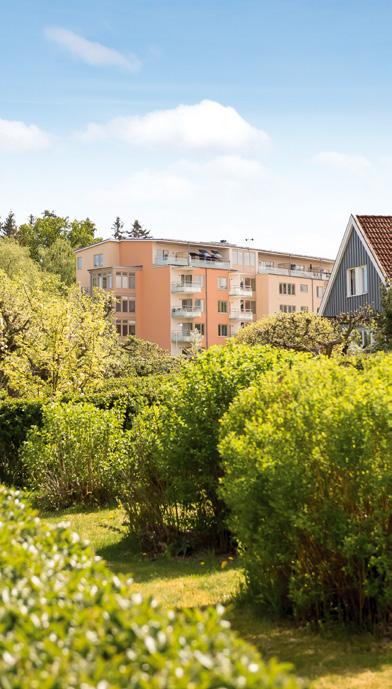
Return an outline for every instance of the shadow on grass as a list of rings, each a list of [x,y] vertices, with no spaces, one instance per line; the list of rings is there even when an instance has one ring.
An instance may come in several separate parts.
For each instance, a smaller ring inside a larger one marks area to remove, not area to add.
[[[271,620],[261,617],[249,607],[244,605],[232,605],[228,611],[228,617],[238,634],[257,648],[265,658],[276,656],[282,661],[294,664],[296,672],[303,677],[314,680],[331,676],[331,680],[324,680],[321,686],[326,689],[344,688],[351,689],[385,689],[392,686],[392,642],[390,638],[378,638],[368,633],[354,633],[339,627],[319,632],[292,622]],[[383,673],[379,679],[365,673]],[[338,677],[345,678],[342,682]]]

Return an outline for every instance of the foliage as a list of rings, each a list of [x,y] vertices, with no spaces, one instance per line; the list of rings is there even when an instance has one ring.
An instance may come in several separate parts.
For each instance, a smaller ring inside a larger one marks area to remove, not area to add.
[[[95,559],[89,547],[64,524],[53,526],[42,523],[17,495],[0,491],[0,578],[2,594],[2,606],[0,612],[0,689],[26,689],[32,687],[54,687],[61,689],[96,687],[100,689],[160,689],[165,686],[174,689],[209,689],[215,687],[282,689],[296,689],[300,686],[283,665],[274,660],[265,663],[253,648],[239,640],[229,629],[219,610],[173,612],[161,608],[156,602],[131,593],[129,583],[111,575],[104,565]]]
[[[392,442],[391,423],[392,401],[391,390],[392,356],[372,355],[362,371],[332,359],[321,358],[299,363],[283,373],[270,372],[238,396],[223,419],[220,448],[225,468],[221,494],[231,511],[229,522],[243,554],[249,593],[262,605],[277,612],[292,613],[306,619],[338,618],[346,622],[365,624],[387,619],[392,611],[392,500]]]
[[[146,228],[141,225],[137,219],[135,219],[129,231],[127,231],[126,236],[128,238],[146,239],[151,237],[150,231]]]
[[[121,344],[122,356],[119,361],[123,375],[148,376],[146,375],[165,373],[178,370],[180,366],[180,360],[172,355],[157,344],[130,336]]]
[[[118,240],[123,239],[125,238],[124,225],[124,224],[119,216],[118,215],[115,219],[111,228],[113,232],[113,237]]]
[[[333,320],[310,313],[282,313],[264,318],[241,329],[236,338],[238,342],[252,345],[257,344],[266,344],[281,348],[331,356],[333,352],[340,352],[347,353],[351,344],[356,342],[358,335],[357,331],[358,327],[371,325],[374,316],[372,311],[368,307],[351,314],[342,314],[337,318]]]
[[[122,500],[128,515],[131,531],[137,534],[146,547],[160,548],[163,542],[173,543],[179,538],[186,544],[189,539],[203,545],[228,547],[225,524],[226,508],[217,493],[218,483],[222,470],[218,449],[219,421],[238,391],[247,386],[258,374],[291,361],[296,355],[277,351],[267,347],[252,347],[228,344],[224,347],[213,347],[185,365],[181,371],[162,391],[162,401],[141,413],[136,419],[132,432],[132,447],[126,474],[122,483]]]
[[[387,285],[386,287],[382,286],[381,289],[381,298],[382,310],[377,321],[376,342],[378,347],[385,350],[392,350],[392,285]]]
[[[0,236],[12,239],[16,237],[17,231],[17,224],[16,224],[14,212],[10,210],[6,218],[2,223],[0,220]]]
[[[44,270],[57,275],[64,284],[70,286],[75,282],[76,275],[75,264],[75,259],[74,252],[70,243],[65,238],[57,238],[48,248],[39,248],[39,256],[40,264]]]
[[[4,271],[9,278],[13,278],[17,276],[22,276],[26,282],[36,281],[39,273],[39,268],[35,262],[30,257],[28,249],[20,245],[16,240],[5,237],[0,240],[0,271]]]
[[[0,402],[0,482],[21,486],[25,485],[25,481],[26,477],[24,468],[19,457],[19,449],[25,439],[29,429],[34,425],[40,426],[42,417],[42,404],[40,401],[28,400],[18,400],[8,399]]]
[[[31,257],[38,262],[40,258],[40,250],[49,248],[56,240],[67,237],[68,225],[68,218],[58,216],[53,213],[48,211],[44,211],[43,216],[38,218],[31,218],[31,222],[20,225],[18,229],[17,238],[21,245],[28,247]]]
[[[87,218],[85,220],[79,221],[75,219],[69,223],[67,237],[67,239],[73,249],[81,248],[100,241],[100,237],[95,237],[96,229],[94,222]]]
[[[115,410],[100,410],[90,403],[71,404],[57,404],[45,406],[43,412],[43,422],[41,427],[34,426],[30,429],[21,451],[21,461],[28,475],[28,484],[38,495],[40,500],[50,507],[56,509],[75,504],[104,504],[113,499],[116,491],[116,476],[125,455],[126,447],[122,431],[123,423],[120,412]]]
[[[14,396],[37,396],[54,398],[89,391],[111,371],[119,345],[109,313],[108,297],[102,291],[97,291],[92,298],[75,286],[66,291],[55,281],[42,277],[32,286],[19,277],[12,280],[0,273],[0,380],[7,391]]]

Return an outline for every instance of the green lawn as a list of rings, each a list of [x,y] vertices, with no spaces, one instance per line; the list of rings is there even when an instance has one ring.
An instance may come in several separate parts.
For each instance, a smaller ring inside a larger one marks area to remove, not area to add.
[[[67,520],[82,537],[90,540],[98,555],[104,558],[113,570],[132,576],[134,588],[146,595],[152,595],[166,605],[181,607],[215,604],[219,602],[228,604],[227,615],[238,633],[257,647],[264,656],[274,656],[294,664],[298,675],[314,679],[314,689],[392,689],[392,639],[376,639],[370,635],[349,635],[341,631],[321,634],[290,624],[275,623],[258,617],[248,608],[234,605],[232,600],[241,582],[242,575],[239,563],[229,559],[219,558],[207,553],[195,558],[160,558],[152,560],[145,556],[134,556],[124,525],[121,510],[106,510],[82,512],[71,511],[47,518],[51,522]]]

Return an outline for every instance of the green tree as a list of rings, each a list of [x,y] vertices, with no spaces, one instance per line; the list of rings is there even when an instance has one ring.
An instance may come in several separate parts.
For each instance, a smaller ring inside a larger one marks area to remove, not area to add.
[[[137,219],[135,219],[129,231],[127,231],[126,236],[130,238],[146,239],[151,237],[150,231],[142,226]]]
[[[0,235],[4,237],[11,238],[15,238],[17,234],[17,224],[16,224],[14,212],[11,209],[3,223],[0,222]]]
[[[70,223],[67,238],[73,248],[76,249],[84,247],[94,243],[100,240],[95,239],[96,227],[93,221],[88,218],[82,221],[74,220]]]
[[[40,264],[45,271],[58,275],[62,282],[67,285],[72,285],[75,281],[76,274],[75,265],[75,256],[71,245],[66,239],[59,237],[48,248],[40,248],[39,254],[40,260]]]
[[[15,239],[10,239],[5,237],[0,240],[0,270],[2,270],[11,278],[19,275],[24,277],[27,282],[37,279],[39,272],[39,268],[35,262],[30,257],[28,248],[20,245]]]
[[[124,228],[124,224],[119,216],[118,215],[115,219],[111,228],[112,229],[113,237],[118,240],[124,239],[125,235],[125,233],[123,229]]]
[[[49,248],[58,238],[67,238],[69,230],[69,218],[57,216],[52,211],[44,211],[41,218],[35,218],[33,225],[29,222],[21,225],[18,230],[18,239],[21,244],[28,247],[32,258],[38,262],[40,259],[40,250]]]
[[[386,287],[382,286],[381,297],[382,310],[377,320],[376,335],[376,343],[379,348],[386,350],[392,350],[392,285],[387,285]]]

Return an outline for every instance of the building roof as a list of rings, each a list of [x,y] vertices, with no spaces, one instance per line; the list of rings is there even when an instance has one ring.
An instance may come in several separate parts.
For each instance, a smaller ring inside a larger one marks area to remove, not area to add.
[[[367,243],[370,250],[379,264],[382,271],[388,280],[392,280],[392,216],[364,215],[355,215],[356,219]]]
[[[119,240],[112,238],[108,238],[81,248],[74,250],[74,254],[90,248],[93,246],[96,247],[109,242],[115,243],[126,242],[134,242],[143,241],[143,243],[149,242],[154,243],[166,243],[204,247],[209,246],[222,249],[227,248],[241,249],[257,251],[258,253],[268,255],[272,254],[284,257],[290,257],[316,261],[333,263],[334,259],[288,251],[286,252],[262,249],[252,246],[247,246],[231,243],[227,241],[204,241],[206,242],[187,240],[181,240],[149,237],[144,239],[134,238],[126,238]]]

